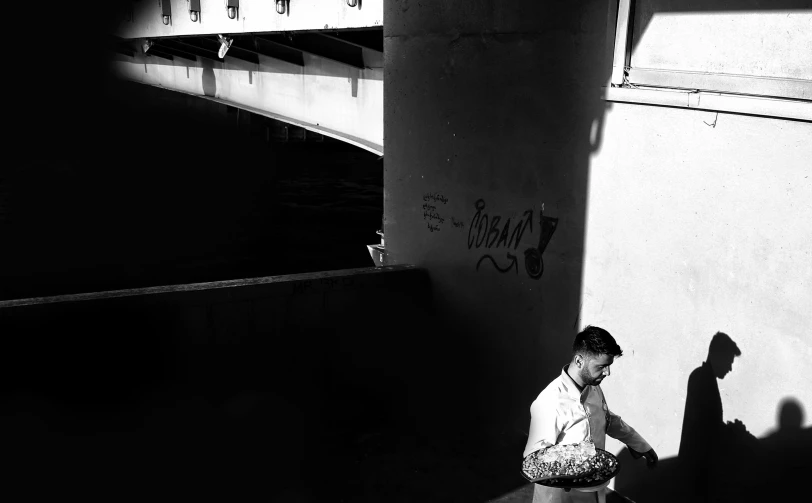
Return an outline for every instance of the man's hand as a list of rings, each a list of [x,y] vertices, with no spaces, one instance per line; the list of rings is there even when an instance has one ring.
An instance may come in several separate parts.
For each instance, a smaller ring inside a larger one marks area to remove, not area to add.
[[[643,456],[646,460],[647,464],[650,468],[654,468],[657,464],[659,458],[653,448],[648,451],[644,453],[638,452],[631,448],[627,446],[631,455],[634,459],[638,459]]]
[[[735,419],[734,422],[727,421],[727,426],[733,431],[737,433],[745,434],[749,434],[745,426],[739,419]]]
[[[658,457],[656,453],[653,448],[642,455],[646,458],[647,466],[650,468],[655,468],[658,462]]]

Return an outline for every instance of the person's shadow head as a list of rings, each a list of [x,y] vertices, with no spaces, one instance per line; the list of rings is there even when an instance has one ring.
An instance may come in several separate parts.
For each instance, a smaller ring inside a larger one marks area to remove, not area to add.
[[[809,460],[809,453],[812,448],[812,428],[808,427],[804,428],[805,418],[804,409],[800,401],[793,397],[785,397],[779,405],[777,412],[777,429],[760,441],[763,461],[756,469],[766,480],[802,481],[807,475],[811,466]],[[796,483],[786,484],[770,485],[769,490],[772,501],[800,501],[801,486]],[[769,492],[765,489],[763,493]]]
[[[714,376],[719,379],[723,379],[732,369],[734,358],[742,354],[736,343],[726,334],[722,332],[717,332],[713,337],[710,343],[707,361],[713,370]]]
[[[790,398],[784,400],[779,407],[778,420],[779,431],[786,434],[793,434],[801,431],[804,419],[804,412],[800,403],[795,398]]]

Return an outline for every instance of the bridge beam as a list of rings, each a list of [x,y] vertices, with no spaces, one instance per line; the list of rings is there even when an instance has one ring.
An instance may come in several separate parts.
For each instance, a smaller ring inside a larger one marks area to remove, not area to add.
[[[192,61],[197,61],[197,55],[181,48],[179,48],[170,41],[165,39],[158,39],[154,41],[150,52],[154,52],[156,49],[161,52],[177,57],[183,58]]]
[[[274,0],[240,0],[238,17],[229,19],[224,0],[200,0],[201,9],[197,21],[191,21],[186,0],[128,1],[121,8],[117,6],[107,8],[114,27],[112,32],[123,38],[148,38],[247,33],[358,29],[383,26],[383,0],[365,0],[353,8],[343,1],[299,0],[288,2],[288,8],[284,15],[277,14]],[[169,24],[163,25],[163,4],[170,5],[171,19]]]
[[[257,38],[276,45],[318,56],[361,69],[365,68],[362,48],[340,41],[331,40],[316,33],[298,33],[294,34],[267,34],[257,35]]]
[[[382,28],[378,29],[373,28],[366,30],[351,30],[327,32],[319,32],[319,35],[343,42],[379,52],[383,52],[383,32]]]
[[[213,55],[212,59],[223,60],[217,55],[221,44],[214,36],[201,36],[199,37],[187,37],[178,40],[183,43],[205,51]],[[227,55],[231,57],[255,64],[259,64],[259,59],[255,53],[243,50],[239,47],[233,45],[227,50]]]
[[[300,66],[304,66],[304,61],[302,51],[297,50],[271,43],[253,35],[247,35],[243,36],[236,36],[231,48],[236,47],[241,49],[251,51],[258,55],[265,56],[273,58]]]

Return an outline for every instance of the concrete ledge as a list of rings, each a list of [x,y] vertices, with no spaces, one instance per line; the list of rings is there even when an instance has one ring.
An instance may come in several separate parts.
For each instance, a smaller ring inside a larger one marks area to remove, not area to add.
[[[211,483],[220,484],[233,496],[235,479],[273,497],[287,485],[299,491],[314,478],[295,479],[304,472],[309,453],[330,452],[354,473],[337,475],[336,480],[358,476],[353,453],[346,451],[362,436],[386,430],[401,432],[418,421],[435,422],[438,406],[449,400],[441,378],[454,352],[438,353],[438,331],[431,331],[430,292],[427,272],[409,265],[344,270],[23,300],[0,309],[0,380],[5,399],[0,402],[0,424],[15,435],[4,447],[21,473],[35,473],[19,460],[30,460],[39,476],[76,480],[111,468],[114,473],[97,476],[106,483],[121,477],[134,480],[110,485],[148,487],[150,492],[169,486],[185,494],[210,491]],[[168,475],[167,481],[135,482],[145,468]]]
[[[604,101],[609,101],[683,108],[744,114],[807,121],[812,121],[812,102],[806,102],[784,99],[775,99],[752,96],[737,95],[707,92],[698,92],[682,89],[669,89],[602,87]]]
[[[0,301],[0,309],[34,305],[86,301],[127,297],[174,293],[202,291],[262,285],[274,285],[278,293],[319,293],[338,289],[357,288],[369,283],[371,275],[412,270],[417,269],[412,265],[390,266],[337,270],[255,278],[249,278],[191,284],[171,285],[131,289],[54,296]]]
[[[5,301],[0,312],[0,329],[4,344],[0,364],[3,381],[12,387],[20,386],[74,400],[80,394],[97,401],[112,396],[142,393],[146,389],[179,386],[208,393],[232,389],[273,389],[299,400],[323,400],[325,405],[354,396],[366,396],[370,404],[387,409],[405,407],[397,400],[412,392],[411,406],[420,401],[435,380],[426,369],[425,345],[437,343],[434,333],[427,330],[432,324],[430,283],[426,271],[409,265],[329,271],[282,276]],[[413,376],[415,361],[424,363],[420,377]]]

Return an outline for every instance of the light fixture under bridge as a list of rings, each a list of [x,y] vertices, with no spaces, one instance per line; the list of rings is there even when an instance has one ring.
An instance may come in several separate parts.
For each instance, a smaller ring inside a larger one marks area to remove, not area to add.
[[[233,38],[224,36],[222,35],[218,35],[218,38],[221,44],[220,48],[218,52],[218,57],[222,60],[233,42]]]
[[[190,18],[192,22],[196,22],[199,20],[201,7],[200,4],[200,0],[187,0],[189,13],[190,14]]]
[[[162,21],[164,25],[169,25],[171,21],[171,4],[170,0],[161,0],[160,5],[161,7]]]
[[[237,19],[239,12],[239,0],[225,0],[228,17],[231,19]]]

